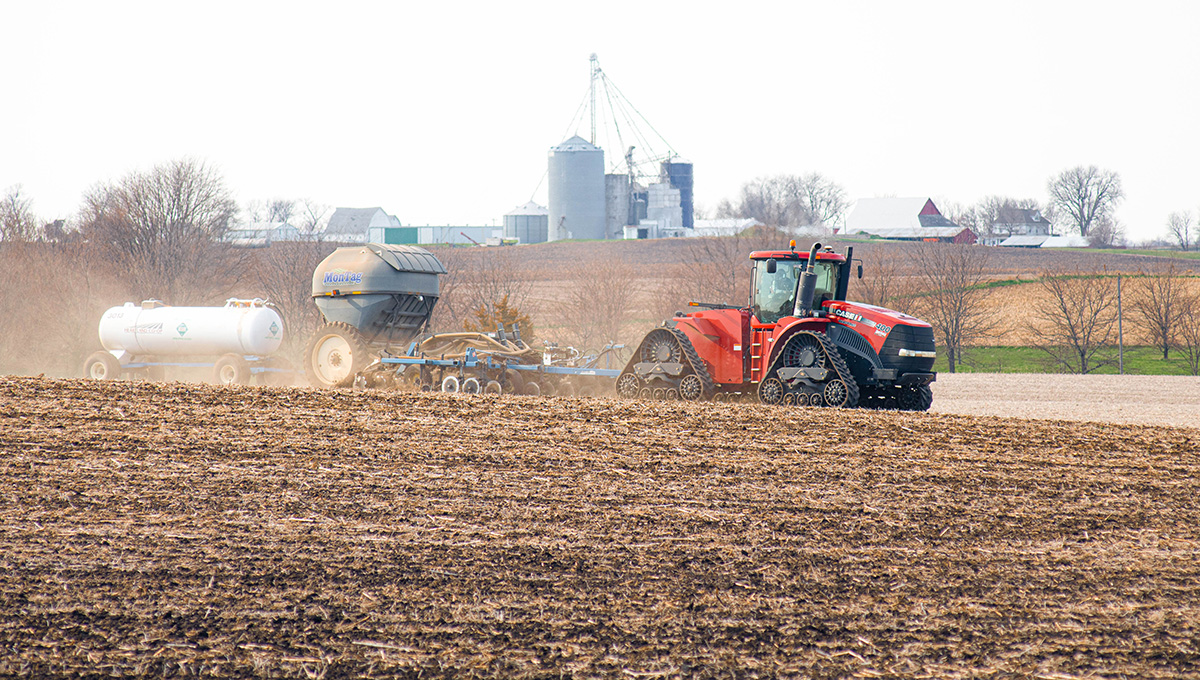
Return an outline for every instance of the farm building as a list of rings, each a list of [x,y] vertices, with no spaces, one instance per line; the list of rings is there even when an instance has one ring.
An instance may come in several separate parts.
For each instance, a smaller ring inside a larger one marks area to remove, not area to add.
[[[503,227],[477,226],[455,226],[451,225],[437,226],[406,226],[372,227],[369,231],[369,242],[388,244],[415,245],[420,244],[483,245],[491,241],[498,245],[504,234]]]
[[[847,218],[845,234],[850,235],[858,234],[898,240],[931,241],[962,243],[976,243],[976,236],[971,230],[957,225],[942,215],[930,198],[860,198]]]
[[[720,218],[716,219],[694,219],[694,227],[691,236],[730,236],[738,234],[748,229],[765,226],[762,222],[754,218]]]
[[[266,247],[275,242],[304,240],[299,229],[285,222],[262,222],[260,223],[252,223],[244,228],[228,230],[220,239],[237,247]]]
[[[354,243],[363,243],[371,241],[370,230],[374,229],[393,228],[401,227],[400,221],[393,215],[388,214],[380,206],[371,208],[337,208],[331,217],[324,233],[325,240],[337,242]]]
[[[1014,235],[997,244],[1004,247],[1039,248],[1087,248],[1090,244],[1086,238],[1076,235],[1055,236],[1047,235]]]

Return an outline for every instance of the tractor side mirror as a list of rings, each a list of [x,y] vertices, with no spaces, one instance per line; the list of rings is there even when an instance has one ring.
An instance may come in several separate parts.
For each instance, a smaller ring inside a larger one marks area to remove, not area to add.
[[[769,258],[766,263],[766,272],[769,274],[775,274],[777,270],[777,261],[773,258]]]
[[[862,280],[863,276],[863,266],[861,263],[857,265],[857,278]]]

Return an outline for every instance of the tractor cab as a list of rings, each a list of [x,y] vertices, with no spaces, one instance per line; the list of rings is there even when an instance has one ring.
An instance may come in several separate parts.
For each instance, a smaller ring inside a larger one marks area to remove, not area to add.
[[[781,318],[807,315],[809,310],[820,312],[825,301],[845,299],[849,276],[848,256],[833,252],[830,247],[819,251],[819,245],[809,252],[795,252],[793,240],[791,251],[756,251],[749,255],[754,264],[749,308],[758,324],[776,324]],[[802,283],[802,274],[809,271],[814,275],[811,302],[806,301]]]

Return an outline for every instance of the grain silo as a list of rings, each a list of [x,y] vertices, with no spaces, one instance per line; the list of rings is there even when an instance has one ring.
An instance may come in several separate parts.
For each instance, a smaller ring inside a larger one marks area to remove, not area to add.
[[[632,188],[629,175],[623,174],[609,174],[605,176],[606,186],[606,229],[605,238],[623,238],[624,227],[637,222],[631,220],[631,192]]]
[[[505,238],[517,238],[521,244],[536,243],[541,243],[548,240],[548,234],[549,214],[546,208],[531,201],[504,215],[503,221]]]
[[[586,239],[605,239],[605,179],[603,151],[579,136],[575,136],[550,150],[548,174],[549,204],[549,240],[557,240],[565,238]]]
[[[690,230],[694,227],[693,169],[692,163],[676,159],[662,163],[662,172],[673,187],[680,191],[680,205],[682,212],[682,226]]]

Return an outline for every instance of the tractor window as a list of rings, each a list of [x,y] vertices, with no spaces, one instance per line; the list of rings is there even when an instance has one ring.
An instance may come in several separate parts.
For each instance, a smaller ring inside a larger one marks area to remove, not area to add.
[[[838,284],[840,263],[832,261],[826,261],[818,260],[813,271],[817,276],[813,301],[813,307],[819,310],[823,301],[835,299]]]
[[[769,274],[763,260],[756,263],[755,273],[756,277],[754,295],[753,313],[761,323],[773,323],[785,316],[790,316],[794,309],[797,282],[800,271],[799,262],[779,260],[775,274]]]

